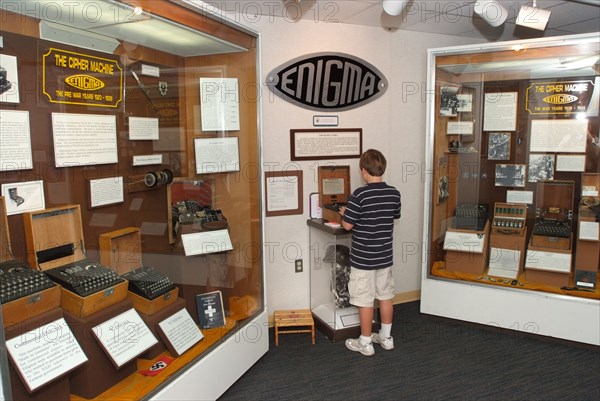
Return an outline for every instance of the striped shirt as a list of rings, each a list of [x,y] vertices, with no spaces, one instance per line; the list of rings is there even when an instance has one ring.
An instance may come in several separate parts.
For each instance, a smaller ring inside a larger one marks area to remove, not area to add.
[[[393,266],[393,236],[394,220],[401,217],[401,195],[397,189],[382,182],[368,184],[355,190],[348,200],[343,219],[353,225],[352,234],[352,245],[350,255],[350,262],[352,267],[365,270],[373,270]]]

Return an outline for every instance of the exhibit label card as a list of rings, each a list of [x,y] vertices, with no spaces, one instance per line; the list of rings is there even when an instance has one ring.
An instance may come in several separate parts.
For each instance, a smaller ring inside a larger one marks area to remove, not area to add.
[[[443,249],[460,252],[473,253],[483,253],[483,246],[485,238],[485,235],[481,235],[476,233],[467,232],[447,231],[444,242]]]
[[[484,107],[483,130],[486,131],[516,131],[517,103],[517,92],[499,92],[495,93],[485,93]]]
[[[158,323],[158,324],[168,341],[173,347],[177,355],[175,356],[180,356],[181,355],[204,337],[201,331],[191,317],[187,309],[183,308],[172,316]]]
[[[12,215],[44,209],[45,207],[45,202],[43,181],[31,181],[29,182],[22,182],[2,184],[1,189],[2,194],[5,198],[6,204],[7,215]]]
[[[7,350],[25,385],[32,392],[47,383],[67,373],[86,362],[88,359],[63,317],[50,323],[6,341]]]
[[[159,119],[157,118],[136,117],[130,116],[129,119],[129,140],[159,140]]]
[[[118,163],[116,131],[116,116],[112,115],[52,113],[52,122],[55,158],[56,167],[68,167]]]
[[[234,249],[227,229],[222,230],[208,231],[189,234],[184,234],[181,236],[185,254],[187,256],[227,251]]]
[[[238,78],[200,78],[201,113],[202,131],[231,131],[240,130]]]
[[[30,134],[29,111],[0,110],[0,171],[9,171],[29,169],[33,169],[32,160],[31,139]]]
[[[123,177],[110,177],[108,178],[90,180],[90,187],[91,207],[103,206],[123,202],[124,198],[123,181]]]
[[[158,341],[141,318],[137,311],[131,309],[97,326],[92,328],[94,334],[117,368],[132,360],[154,345],[158,343]]]
[[[525,267],[528,269],[548,271],[562,273],[569,273],[571,268],[571,254],[567,254],[554,252],[550,252],[527,250]]]
[[[588,120],[568,119],[560,120],[531,120],[530,152],[577,153],[585,153],[588,128]]]

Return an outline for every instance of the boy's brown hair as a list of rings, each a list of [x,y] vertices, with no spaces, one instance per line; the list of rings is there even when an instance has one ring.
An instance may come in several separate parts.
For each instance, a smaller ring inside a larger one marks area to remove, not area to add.
[[[372,176],[377,177],[381,177],[384,173],[386,169],[387,162],[385,158],[382,153],[374,149],[370,149],[362,153],[360,157],[359,166],[360,169],[364,169]]]

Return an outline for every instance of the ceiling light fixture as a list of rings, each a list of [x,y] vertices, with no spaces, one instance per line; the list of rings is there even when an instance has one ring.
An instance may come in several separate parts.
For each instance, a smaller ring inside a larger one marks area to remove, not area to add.
[[[522,6],[519,12],[516,20],[516,24],[521,26],[543,31],[545,29],[550,17],[551,12],[537,7],[536,0],[533,0],[532,6],[524,5]]]
[[[383,3],[383,8],[386,13],[392,16],[396,16],[401,14],[404,7],[406,3],[407,3],[411,0],[383,0],[382,5]]]
[[[474,7],[474,12],[478,15],[484,20],[492,27],[497,27],[503,24],[506,20],[508,16],[508,11],[496,0],[476,0]]]

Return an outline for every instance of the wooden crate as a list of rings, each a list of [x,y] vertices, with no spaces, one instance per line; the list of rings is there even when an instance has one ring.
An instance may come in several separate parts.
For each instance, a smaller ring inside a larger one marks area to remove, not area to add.
[[[56,286],[6,303],[2,305],[2,319],[5,327],[20,323],[59,307],[61,300],[61,290],[59,286]],[[7,211],[4,197],[0,195],[0,263],[14,260],[12,254],[8,224],[7,219]]]
[[[276,346],[278,346],[278,338],[279,334],[302,333],[311,333],[312,339],[312,344],[315,344],[315,339],[314,322],[311,311],[307,308],[302,310],[279,310],[274,312],[275,332],[275,338]]]
[[[329,209],[327,205],[342,203],[346,203],[351,195],[350,174],[350,166],[320,166],[318,169],[318,179],[319,201],[322,212],[322,218],[326,221],[341,224],[341,215],[335,210]]]
[[[86,261],[80,205],[66,205],[58,207],[24,213],[23,218],[29,265],[45,272],[46,271],[77,262]],[[127,297],[128,282],[124,281],[113,286],[84,297],[61,287],[61,305],[62,309],[78,317],[86,317],[123,300]]]
[[[141,230],[136,227],[127,227],[125,228],[105,233],[99,235],[100,262],[104,265],[111,267],[120,275],[122,275],[139,268],[143,266],[142,259]],[[130,291],[126,295],[132,301],[135,309],[144,314],[151,315],[161,310],[176,301],[178,297],[179,288],[176,288],[151,301]]]

